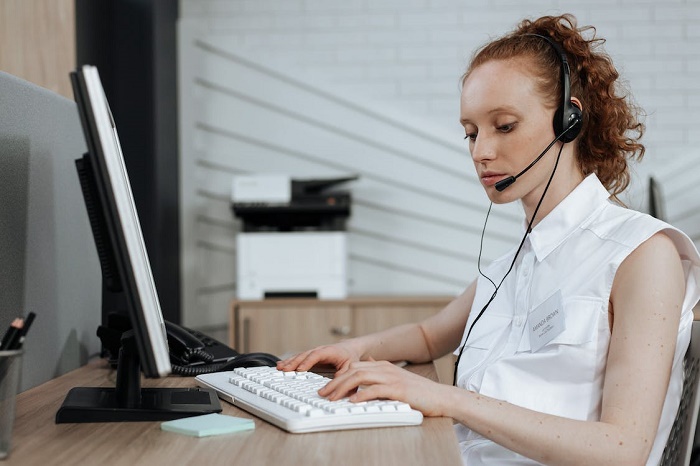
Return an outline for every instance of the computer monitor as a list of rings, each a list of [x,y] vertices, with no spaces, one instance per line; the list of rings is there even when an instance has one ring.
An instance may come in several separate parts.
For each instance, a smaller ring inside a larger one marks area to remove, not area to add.
[[[667,221],[666,214],[665,202],[662,190],[660,184],[654,177],[649,177],[649,214],[656,218],[663,221]]]
[[[166,332],[159,302],[122,153],[116,128],[97,70],[94,66],[86,65],[70,74],[88,151],[76,164],[102,269],[102,275],[109,288],[122,290],[133,329],[122,336],[116,387],[78,387],[71,389],[56,416],[56,423],[161,420],[171,419],[222,411],[215,391],[196,388],[140,388],[141,369],[145,376],[153,378],[167,376],[171,370]]]

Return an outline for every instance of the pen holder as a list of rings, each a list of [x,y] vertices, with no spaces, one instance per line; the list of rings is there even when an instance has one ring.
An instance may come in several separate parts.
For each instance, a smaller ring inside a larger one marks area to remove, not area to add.
[[[16,397],[19,387],[21,375],[22,358],[23,350],[14,350],[12,351],[0,351],[0,459],[4,459],[9,455],[11,444],[12,431],[14,422],[15,412]]]

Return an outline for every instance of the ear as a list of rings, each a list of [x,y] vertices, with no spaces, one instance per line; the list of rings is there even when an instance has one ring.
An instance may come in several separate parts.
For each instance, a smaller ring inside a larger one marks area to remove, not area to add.
[[[584,110],[581,102],[577,97],[571,97],[571,103],[577,107],[578,109],[583,111]]]

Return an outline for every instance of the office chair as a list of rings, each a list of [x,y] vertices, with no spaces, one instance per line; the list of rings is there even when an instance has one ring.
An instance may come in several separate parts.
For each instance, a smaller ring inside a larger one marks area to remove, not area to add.
[[[660,466],[690,466],[691,455],[695,441],[696,426],[698,419],[698,413],[700,409],[700,385],[698,381],[700,374],[700,321],[694,321],[692,325],[691,341],[684,360],[684,381],[680,405],[660,462]],[[694,458],[694,465],[698,458]]]

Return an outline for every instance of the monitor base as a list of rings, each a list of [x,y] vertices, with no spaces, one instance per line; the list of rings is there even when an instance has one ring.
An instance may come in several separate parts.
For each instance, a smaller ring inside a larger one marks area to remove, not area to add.
[[[77,387],[70,390],[63,403],[56,415],[56,423],[124,422],[141,421],[162,421],[220,412],[222,409],[216,393],[212,390],[195,388],[141,388],[141,401],[139,406],[131,407],[120,406],[117,400],[117,389],[112,387]]]

